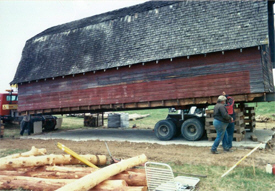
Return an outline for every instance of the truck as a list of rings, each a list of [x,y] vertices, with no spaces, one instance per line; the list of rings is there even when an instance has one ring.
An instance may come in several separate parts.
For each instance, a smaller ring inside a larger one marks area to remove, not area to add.
[[[19,114],[17,110],[18,106],[18,94],[13,92],[12,88],[11,90],[5,90],[9,93],[0,93],[0,116],[3,123],[17,122],[20,123],[24,117]],[[45,115],[37,114],[31,116],[31,122],[30,129],[31,127],[31,132],[33,132],[33,123],[37,121],[42,121],[42,129],[45,131],[50,131],[55,129],[57,117],[50,115]]]
[[[234,98],[236,103],[267,101],[274,99],[274,86],[272,69],[275,68],[274,23],[273,1],[150,1],[141,4],[89,17],[49,28],[36,35],[27,41],[22,53],[22,57],[13,80],[10,84],[18,84],[18,112],[25,114],[50,114],[95,113],[110,111],[133,110],[175,107],[183,110],[190,110],[191,106],[199,108],[204,108],[215,103],[218,96],[225,91]],[[199,140],[204,132],[204,118],[183,112],[179,114],[169,114],[166,120],[162,120],[155,125],[156,136],[163,140],[168,140],[180,132],[187,140]]]
[[[22,119],[18,114],[17,110],[18,104],[18,95],[11,90],[5,90],[9,93],[0,93],[0,113],[1,119],[4,123],[7,122],[15,121],[19,121]]]

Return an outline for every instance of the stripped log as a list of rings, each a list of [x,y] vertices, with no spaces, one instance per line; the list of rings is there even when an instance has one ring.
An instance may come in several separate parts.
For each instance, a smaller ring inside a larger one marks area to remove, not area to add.
[[[9,189],[16,189],[20,188],[29,190],[38,191],[52,191],[57,189],[67,184],[71,183],[75,181],[75,179],[49,179],[37,178],[22,176],[8,176],[0,175],[0,190]],[[121,180],[106,180],[92,189],[90,190],[93,191],[105,191],[122,190],[126,190],[127,185],[125,181]]]
[[[63,188],[58,189],[58,191],[69,191],[67,190],[73,191],[77,191],[88,190],[95,187],[96,185],[113,176],[133,167],[144,163],[147,161],[147,158],[144,154],[142,155],[125,160],[119,162],[103,168],[96,171],[77,180],[62,187]]]
[[[108,180],[104,181],[93,188],[89,190],[104,191],[116,191],[125,190],[126,186],[127,188],[127,183],[123,180]]]
[[[71,165],[69,165],[64,166],[44,166],[43,169],[44,167],[43,171],[50,171],[67,172],[89,172],[94,171],[93,168],[82,167]],[[133,169],[129,169],[125,171],[125,172],[129,171],[139,173],[145,173],[145,169],[141,169],[131,168]],[[38,167],[41,168],[43,167]]]
[[[65,166],[47,166],[33,167],[21,168],[17,168],[16,171],[20,171],[24,172],[31,171],[35,171],[52,172],[58,172],[73,173],[77,172],[86,173],[90,173],[95,171],[96,169],[88,167],[84,167],[72,165],[67,165]],[[139,173],[145,174],[145,169],[137,169],[133,168],[122,172],[122,173],[126,173],[130,172]],[[4,172],[2,171],[4,170],[0,171],[0,172]]]
[[[111,180],[125,180],[128,185],[131,186],[145,186],[147,185],[146,180],[146,174],[144,173],[139,173],[128,171],[126,171],[116,175],[109,178]]]
[[[131,186],[127,187],[126,187],[125,191],[147,191],[148,190],[147,186],[135,186],[137,187],[133,186],[129,187]]]
[[[84,164],[70,155],[51,155],[40,156],[34,157],[23,157],[12,159],[10,159],[0,160],[0,170],[6,170],[18,168],[31,167],[35,167],[47,165],[58,165],[79,164]],[[106,164],[106,156],[104,155],[80,155],[90,161],[92,163],[98,165],[102,165]]]
[[[75,180],[69,179],[65,180],[59,179],[46,179],[29,177],[21,176],[10,176],[0,175],[0,190],[3,189],[3,190],[8,189],[16,189],[20,188],[29,190],[38,191],[50,191],[55,190]]]
[[[99,169],[89,168],[85,168],[88,169],[82,172],[76,171],[77,172],[48,171],[44,171],[44,167],[39,168],[35,169],[31,169],[28,171],[25,170],[21,171],[0,171],[0,175],[15,176],[24,176],[41,178],[54,179],[78,179],[83,177]],[[143,173],[139,173],[128,171],[124,171],[119,174],[116,175],[109,178],[109,180],[123,180],[130,186],[146,186],[146,177],[145,172]]]
[[[19,153],[11,155],[1,158],[0,157],[0,161],[4,159],[4,160],[7,159],[12,159],[22,157],[27,157],[34,156],[45,155],[47,152],[45,148],[37,149],[36,147],[32,146],[31,150],[23,153]]]
[[[39,167],[40,170],[44,171],[53,172],[57,171],[58,172],[65,172],[69,173],[78,172],[85,172],[90,173],[95,171],[95,169],[93,168],[87,167],[89,168],[85,167],[82,167],[70,165],[65,165],[67,166],[47,166]]]
[[[39,178],[56,179],[77,179],[91,173],[83,172],[68,173],[66,172],[51,172],[33,171],[0,171],[0,175],[15,176],[22,176],[35,177]]]

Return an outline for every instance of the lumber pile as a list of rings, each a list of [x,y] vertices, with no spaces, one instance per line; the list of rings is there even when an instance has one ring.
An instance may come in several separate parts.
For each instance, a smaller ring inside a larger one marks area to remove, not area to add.
[[[146,114],[142,115],[141,114],[133,113],[134,114],[129,114],[129,121],[133,121],[145,118],[150,116],[150,114]],[[113,112],[105,112],[104,115],[104,119],[108,119],[108,115],[111,113],[112,115]]]
[[[254,132],[256,126],[255,109],[254,107],[249,107],[248,104],[241,103],[236,106],[244,113],[244,115],[245,129],[246,129],[251,132]]]
[[[131,121],[135,121],[136,120],[145,118],[150,116],[150,114],[144,114],[144,115],[133,113],[135,114],[129,114],[129,120]]]
[[[84,118],[84,126],[89,127],[100,127],[104,125],[103,114],[96,113],[98,114],[85,115]]]
[[[238,109],[235,109],[236,117],[235,124],[235,128],[233,138],[235,141],[239,142],[244,139],[246,131],[245,130],[245,126],[244,115],[240,108],[236,108]],[[214,117],[213,116],[213,110],[206,110],[205,127],[207,135],[207,137],[209,141],[213,141],[217,136],[216,130],[213,124]]]
[[[81,162],[69,155],[53,155],[55,154],[46,155],[46,149],[38,149],[33,146],[30,151],[23,153],[11,155],[0,159],[0,190],[9,190],[22,189],[38,191],[45,190],[49,191],[56,190],[68,190],[72,191],[75,190],[83,191],[88,190],[95,191],[109,191],[114,190],[137,191],[147,190],[146,178],[144,169],[133,169],[133,167],[143,164],[147,161],[147,157],[144,155],[137,156],[117,163],[106,166],[106,162],[107,160],[105,155],[80,155],[92,163],[101,167],[98,169],[84,166]]]

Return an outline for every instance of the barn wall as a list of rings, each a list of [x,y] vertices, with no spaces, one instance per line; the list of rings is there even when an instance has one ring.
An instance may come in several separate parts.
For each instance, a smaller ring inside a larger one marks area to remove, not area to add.
[[[272,71],[273,65],[272,67],[271,54],[271,47],[268,47],[268,45],[264,45],[266,46],[262,46],[261,52],[262,58],[262,63],[263,75],[265,91],[268,92],[273,92],[274,90],[273,78]]]
[[[133,65],[130,67],[125,67],[96,72],[95,74],[91,72],[84,75],[68,76],[51,79],[19,85],[19,111],[35,110],[55,108],[110,104],[139,102],[188,98],[214,96],[218,95],[225,91],[229,94],[240,94],[261,92],[265,92],[264,80],[266,80],[263,74],[261,58],[261,51],[256,47],[241,50],[226,51],[223,56],[221,52],[204,55],[191,56],[188,60],[186,57],[169,60],[162,60],[158,62],[149,63]]]

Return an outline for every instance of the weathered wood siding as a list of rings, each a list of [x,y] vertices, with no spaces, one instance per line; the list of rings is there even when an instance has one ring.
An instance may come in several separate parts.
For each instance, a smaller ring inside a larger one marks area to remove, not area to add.
[[[229,94],[241,94],[261,92],[266,92],[265,80],[271,80],[264,77],[266,72],[269,73],[273,71],[263,69],[261,54],[261,50],[256,47],[243,49],[241,53],[240,50],[225,51],[224,55],[220,52],[203,55],[191,56],[188,60],[187,57],[178,58],[171,60],[162,60],[158,62],[145,63],[145,65],[139,64],[128,67],[122,67],[118,69],[110,69],[105,71],[91,72],[84,75],[68,76],[51,79],[43,80],[35,82],[19,84],[19,111],[37,110],[59,108],[100,105],[109,104],[128,103],[175,99],[201,97],[214,96],[218,95],[225,91]],[[272,73],[268,75],[272,77]]]
[[[273,76],[272,71],[273,65],[272,67],[271,56],[271,48],[266,45],[264,46],[262,46],[261,52],[262,60],[263,78],[265,91],[268,92],[274,92]]]

